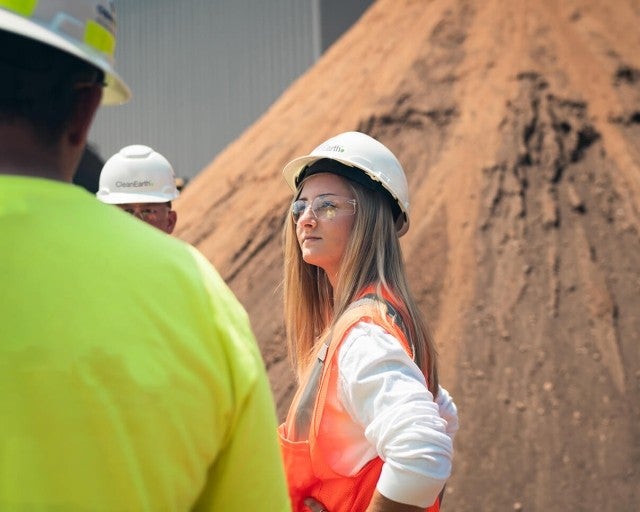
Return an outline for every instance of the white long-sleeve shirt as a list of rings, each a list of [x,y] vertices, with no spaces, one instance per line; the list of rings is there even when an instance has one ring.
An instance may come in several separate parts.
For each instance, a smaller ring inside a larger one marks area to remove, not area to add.
[[[360,321],[348,334],[338,352],[338,398],[351,417],[362,429],[362,439],[339,461],[340,467],[334,468],[346,474],[355,474],[365,463],[379,455],[385,461],[376,489],[388,499],[421,507],[428,507],[433,503],[451,473],[453,450],[453,439],[459,426],[456,407],[448,392],[441,387],[436,402],[428,389],[423,374],[405,351],[399,341],[378,325]]]

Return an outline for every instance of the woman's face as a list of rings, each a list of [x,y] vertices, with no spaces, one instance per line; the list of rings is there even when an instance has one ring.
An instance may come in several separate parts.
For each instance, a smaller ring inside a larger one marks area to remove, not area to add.
[[[335,280],[354,224],[356,207],[353,194],[345,179],[334,174],[326,173],[319,173],[311,176],[305,180],[298,198],[293,206],[294,219],[299,215],[296,225],[296,234],[303,258],[306,263],[320,267],[325,271],[331,283],[335,288]]]

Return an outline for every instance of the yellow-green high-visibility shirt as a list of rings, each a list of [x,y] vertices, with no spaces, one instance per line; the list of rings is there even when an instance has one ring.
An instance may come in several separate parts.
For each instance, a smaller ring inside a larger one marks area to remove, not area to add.
[[[259,510],[280,511],[290,510],[277,439],[275,410],[264,366],[245,311],[209,262],[192,247],[97,199],[85,190],[69,184],[34,178],[0,175],[0,511],[117,512],[209,510],[223,512]]]

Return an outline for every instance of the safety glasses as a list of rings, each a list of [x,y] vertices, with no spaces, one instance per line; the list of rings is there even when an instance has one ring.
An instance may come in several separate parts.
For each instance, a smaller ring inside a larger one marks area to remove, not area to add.
[[[164,214],[171,209],[166,205],[161,203],[162,204],[136,205],[117,205],[124,211],[144,221],[152,222],[156,221]]]
[[[291,208],[291,215],[296,224],[309,207],[313,215],[318,220],[331,220],[340,215],[354,215],[356,211],[356,200],[345,197],[330,195],[332,196],[319,196],[309,203],[307,200],[297,200],[292,203]]]

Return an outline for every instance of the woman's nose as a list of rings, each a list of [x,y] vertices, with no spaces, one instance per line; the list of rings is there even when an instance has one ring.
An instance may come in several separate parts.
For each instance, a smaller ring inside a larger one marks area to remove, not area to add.
[[[307,225],[311,223],[315,223],[316,219],[312,209],[311,205],[307,205],[307,206],[304,210],[300,216],[298,220],[298,224],[303,225]]]

